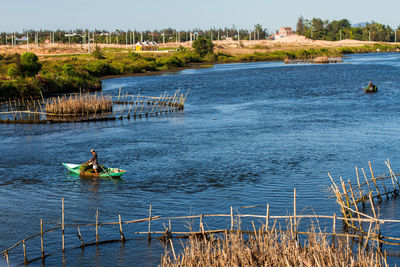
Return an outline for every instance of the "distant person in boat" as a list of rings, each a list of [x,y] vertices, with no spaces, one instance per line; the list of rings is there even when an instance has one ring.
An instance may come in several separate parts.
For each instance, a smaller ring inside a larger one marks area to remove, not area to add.
[[[96,174],[99,172],[97,172],[98,166],[98,159],[97,154],[94,149],[91,150],[92,156],[92,158],[87,162],[92,163],[93,169]]]
[[[375,85],[370,81],[368,85],[368,86],[371,90],[374,89],[375,89],[376,85]]]

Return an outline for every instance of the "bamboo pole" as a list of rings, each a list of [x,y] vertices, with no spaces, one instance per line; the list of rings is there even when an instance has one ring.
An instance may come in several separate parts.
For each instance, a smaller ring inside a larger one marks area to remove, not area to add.
[[[97,209],[96,211],[96,220],[95,231],[96,245],[97,247],[99,239],[98,230],[98,223],[99,213]]]
[[[157,108],[160,100],[158,97],[155,101],[154,103],[153,101],[153,107],[151,111],[151,114],[153,114],[154,109],[157,105]],[[162,95],[163,94],[160,94],[160,99]]]
[[[397,178],[397,175],[395,175],[391,168],[389,160],[386,161],[388,162],[385,162],[390,172],[392,179],[394,178],[400,190],[400,185]]]
[[[349,187],[351,192],[351,196],[354,204],[355,210],[358,212],[356,213],[359,220],[359,225],[360,230],[361,234],[361,240],[362,238],[363,233],[362,222],[360,220],[361,219],[360,216],[357,204],[355,199],[353,190],[351,184],[350,180],[348,180]]]
[[[121,216],[119,213],[119,224],[121,239],[122,242],[125,242],[126,240],[125,235],[124,237],[122,226],[121,220]]]
[[[150,234],[151,228],[151,217],[152,205],[150,205],[149,210],[149,216],[148,231],[148,236],[147,238],[149,242],[151,239],[151,232]]]
[[[388,200],[389,198],[389,194],[383,181],[380,177],[379,179],[381,182],[383,186],[385,193],[387,197]]]
[[[9,266],[9,258],[7,249],[4,253],[4,255],[6,259],[7,266]]]
[[[355,166],[356,172],[358,187],[360,195],[360,199],[362,203],[363,209],[365,206],[364,199],[360,183],[358,168],[356,167]]]
[[[265,229],[267,231],[268,231],[269,217],[270,216],[269,213],[269,204],[267,204],[266,218]]]
[[[374,184],[377,191],[378,197],[381,201],[382,199],[382,198],[379,190],[375,180],[372,168],[370,161],[368,162],[372,178],[372,180]]]
[[[176,256],[173,244],[172,239],[170,239],[171,248],[173,253],[174,259],[176,262]]]
[[[81,246],[82,250],[84,249],[85,245],[84,240],[83,242],[83,238],[80,231],[79,225],[77,225],[78,237],[81,243]]]
[[[333,238],[333,243],[335,246],[335,242],[336,226],[336,215],[334,212],[333,219],[333,226],[332,230],[333,234],[332,240]]]
[[[233,209],[231,205],[230,210],[231,214],[230,212],[231,218],[231,232],[233,230],[234,220],[233,213]]]
[[[62,231],[62,250],[64,253],[65,249],[65,222],[64,218],[65,220],[64,207],[64,198],[62,198],[62,227],[61,225]]]
[[[182,105],[182,110],[184,106],[184,104],[185,102],[188,94],[190,90],[190,87],[186,93],[185,97],[184,97]]]
[[[295,240],[297,240],[297,227],[296,212],[296,188],[294,188],[294,197],[293,210],[293,214],[294,218],[293,216],[294,230]]]
[[[119,89],[118,99],[117,102],[119,102],[120,98],[121,90],[121,86]]]
[[[44,250],[44,246],[43,231],[43,221],[44,220],[40,219],[40,223],[41,235],[41,256],[43,261],[45,256]]]
[[[23,242],[23,246],[24,260],[24,264],[27,265],[28,264],[27,255],[26,249],[25,240]]]
[[[142,105],[139,113],[140,118],[142,115],[142,113],[145,103],[146,102],[142,101]]]
[[[365,172],[363,168],[361,168],[362,172],[363,172],[364,178],[369,189],[369,192],[373,192],[371,188],[367,178]]]
[[[390,167],[390,166],[385,160],[385,163],[388,167],[392,183],[393,189],[394,194],[397,194],[397,190],[395,185],[394,180]],[[389,159],[388,160],[389,162]]]
[[[167,92],[168,91],[165,91],[162,97],[158,103],[156,111],[156,116],[158,114],[158,110],[160,106],[161,103],[161,107],[164,100],[165,96]]]

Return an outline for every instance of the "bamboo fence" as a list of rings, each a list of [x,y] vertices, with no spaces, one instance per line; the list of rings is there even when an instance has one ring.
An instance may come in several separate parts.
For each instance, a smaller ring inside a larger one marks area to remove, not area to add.
[[[368,247],[374,248],[374,242],[380,244],[384,242],[377,231],[380,224],[389,221],[358,212],[359,217],[355,218],[350,218],[347,216],[340,217],[335,215],[298,214],[296,204],[296,189],[294,189],[293,204],[293,212],[285,216],[279,216],[270,214],[269,204],[267,204],[266,213],[262,215],[246,214],[235,213],[232,206],[230,212],[225,214],[201,214],[186,216],[168,217],[154,216],[152,206],[149,207],[148,217],[130,220],[122,220],[120,213],[116,221],[100,221],[99,210],[96,211],[94,223],[66,223],[65,218],[64,198],[62,199],[61,216],[61,223],[52,226],[48,229],[44,230],[43,219],[40,220],[40,233],[34,234],[19,241],[8,248],[0,252],[4,257],[8,265],[10,264],[10,253],[14,251],[22,244],[23,260],[24,265],[40,260],[44,261],[51,253],[45,249],[45,234],[58,231],[61,236],[60,250],[64,253],[66,249],[66,238],[65,231],[68,229],[75,232],[77,237],[69,241],[75,244],[71,249],[79,248],[83,250],[89,246],[97,246],[108,243],[115,242],[125,242],[136,239],[141,236],[149,241],[155,238],[163,242],[172,244],[172,238],[187,238],[191,236],[202,236],[206,238],[210,235],[223,234],[238,232],[243,234],[252,235],[266,234],[272,232],[282,232],[289,233],[292,238],[298,242],[300,235],[306,236],[315,234],[327,236],[331,236],[333,245],[335,245],[336,239],[346,239],[349,243],[349,238],[359,240],[364,250]],[[366,239],[362,234],[345,232],[337,230],[337,224],[340,222],[368,223],[370,225]],[[303,224],[300,223],[306,219],[313,220],[319,220],[323,219],[332,221],[333,229],[317,232],[309,230],[310,222]],[[116,229],[120,238],[116,239],[101,239],[100,228],[107,226]],[[172,230],[172,221],[176,224],[193,221],[198,219],[198,230],[194,229],[190,224],[186,231]],[[206,220],[210,220],[210,218],[224,218],[230,222],[221,228],[221,223],[212,230]],[[40,238],[40,247],[36,246],[32,248],[29,256],[27,252],[27,242],[36,238]],[[127,225],[142,223],[142,227],[147,230],[141,231],[126,231]],[[252,230],[242,230],[240,226],[241,220],[251,219]],[[82,235],[81,229],[93,229],[95,234],[94,237],[86,236]],[[279,222],[283,221],[286,227],[282,228]],[[256,228],[254,222],[261,224],[261,227]],[[157,221],[158,228],[154,230],[154,226]],[[165,222],[161,227],[160,223]]]
[[[379,219],[379,211],[376,206],[375,201],[382,202],[383,198],[387,199],[398,196],[400,191],[400,185],[398,179],[399,174],[395,174],[391,167],[388,159],[385,163],[389,171],[387,175],[376,176],[369,161],[369,178],[365,170],[361,167],[361,176],[358,167],[355,168],[357,185],[353,185],[349,179],[347,183],[340,177],[340,182],[335,182],[331,175],[328,173],[332,183],[331,187],[335,195],[343,216],[345,225],[351,230],[368,239],[372,236],[378,240],[379,244],[400,245],[400,237],[392,237],[386,236],[381,233],[381,225],[385,223],[400,223],[400,220],[385,220]],[[369,224],[362,220],[362,217],[373,220]],[[374,234],[370,231],[374,226],[376,230]],[[367,215],[361,211],[369,213],[373,215]]]
[[[59,103],[67,98],[67,96],[60,97],[60,96],[46,99],[42,98],[38,99],[17,99],[5,101],[0,103],[0,123],[9,123],[13,124],[17,123],[38,124],[64,122],[76,122],[99,121],[122,119],[133,119],[151,116],[155,116],[183,110],[186,99],[190,89],[184,93],[181,89],[171,92],[166,91],[159,96],[148,96],[139,94],[135,95],[123,94],[120,88],[118,96],[106,95],[102,95],[98,96],[112,102],[112,112],[91,113],[83,111],[79,114],[73,113],[69,114],[61,113],[53,113],[46,110],[46,106]]]

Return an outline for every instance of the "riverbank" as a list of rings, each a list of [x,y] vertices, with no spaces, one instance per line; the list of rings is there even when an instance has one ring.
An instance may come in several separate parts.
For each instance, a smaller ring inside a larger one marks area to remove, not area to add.
[[[201,56],[188,46],[190,42],[180,43],[178,48],[171,43],[161,45],[163,50],[176,50],[175,52],[165,53],[137,53],[129,46],[103,45],[99,44],[92,53],[84,53],[84,48],[81,44],[70,47],[63,45],[52,45],[43,55],[44,48],[40,47],[37,51],[32,48],[21,45],[15,48],[1,46],[0,51],[7,54],[0,54],[0,98],[4,99],[13,98],[25,98],[77,92],[88,92],[101,90],[101,79],[129,76],[158,75],[163,73],[174,72],[188,68],[195,68],[218,63],[251,62],[297,60],[308,60],[320,57],[332,57],[337,58],[347,54],[383,52],[394,52],[400,50],[400,45],[389,43],[370,43],[355,41],[342,41],[338,42],[316,41],[302,37],[302,39],[292,37],[288,39],[283,38],[275,41],[215,41],[214,53]],[[28,49],[39,53],[38,60],[41,65],[40,70],[32,75],[27,75],[21,68],[21,55],[12,53],[19,53]]]

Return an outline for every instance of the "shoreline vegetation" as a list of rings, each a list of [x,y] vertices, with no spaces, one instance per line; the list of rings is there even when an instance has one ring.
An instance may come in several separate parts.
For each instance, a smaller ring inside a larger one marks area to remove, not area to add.
[[[313,61],[318,58],[339,58],[348,54],[384,52],[395,52],[400,51],[400,44],[392,43],[363,42],[350,40],[337,42],[317,41],[294,35],[293,40],[271,41],[267,40],[253,41],[214,41],[201,37],[192,42],[178,43],[168,43],[169,46],[160,47],[160,51],[139,53],[124,45],[117,46],[97,44],[92,53],[84,53],[80,50],[83,45],[77,45],[77,49],[71,50],[68,45],[58,44],[49,48],[53,54],[35,54],[35,46],[20,45],[10,50],[4,46],[0,46],[0,100],[5,100],[11,98],[28,98],[80,92],[89,92],[101,90],[101,79],[121,76],[144,75],[155,75],[165,72],[172,72],[186,68],[206,67],[221,63],[255,62],[286,61],[296,60]]]

